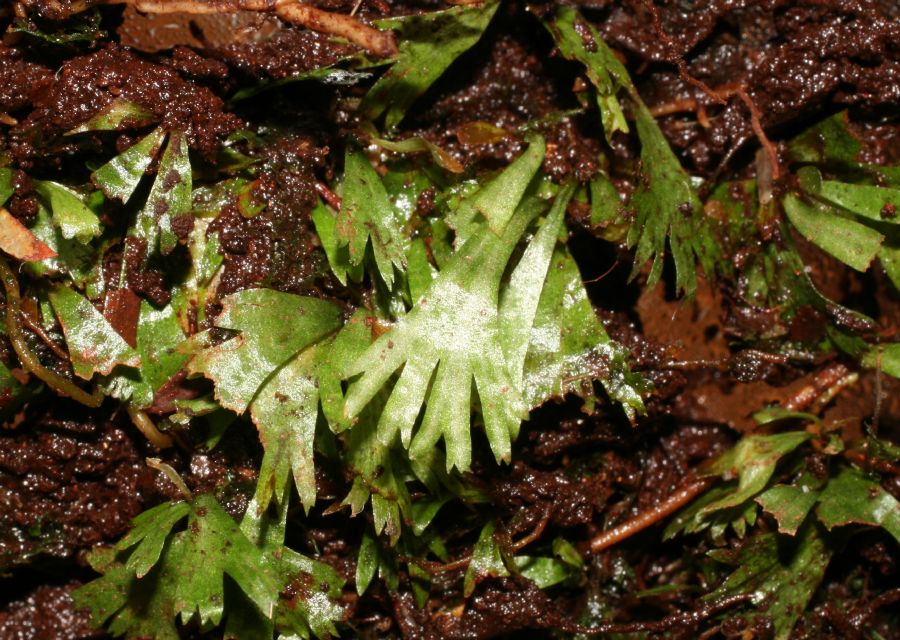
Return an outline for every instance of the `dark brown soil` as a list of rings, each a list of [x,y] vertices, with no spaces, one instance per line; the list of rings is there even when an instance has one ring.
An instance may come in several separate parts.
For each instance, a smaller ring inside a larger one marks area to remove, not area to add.
[[[216,291],[222,295],[258,285],[341,300],[353,296],[331,276],[309,219],[318,191],[340,163],[359,89],[292,85],[265,94],[262,103],[225,104],[233,89],[318,68],[353,52],[351,47],[256,16],[152,19],[114,7],[104,9],[111,41],[48,51],[20,35],[8,34],[0,49],[0,152],[10,151],[15,168],[85,179],[83,155],[132,145],[138,137],[99,135],[78,143],[63,135],[123,97],[187,133],[193,153],[214,164],[224,138],[243,126],[275,128],[277,143],[263,150],[241,147],[263,166],[251,192],[257,213],[229,203],[208,231],[218,234],[226,266]],[[624,251],[578,230],[571,243],[595,305],[613,337],[630,348],[635,366],[655,384],[648,415],[634,427],[614,408],[586,417],[575,402],[546,406],[535,412],[514,447],[514,464],[498,468],[488,456],[476,461],[470,481],[485,492],[507,539],[520,539],[538,528],[542,540],[564,535],[585,550],[592,535],[664,500],[701,462],[722,451],[753,425],[751,413],[766,403],[786,404],[810,390],[823,391],[822,382],[834,366],[854,366],[832,354],[798,363],[774,362],[741,345],[741,338],[763,332],[777,322],[770,310],[743,307],[724,285],[702,285],[694,302],[674,300],[669,282],[650,292],[627,280],[631,261]],[[900,111],[900,11],[892,0],[704,1],[696,3],[598,0],[577,3],[621,56],[688,171],[707,178],[752,176],[760,141],[752,126],[754,113],[775,145],[822,117],[848,107],[867,163],[900,163],[900,125],[884,117]],[[91,576],[83,556],[94,544],[115,542],[127,529],[132,516],[178,492],[145,465],[145,456],[158,455],[124,415],[112,415],[110,404],[89,412],[46,392],[0,433],[0,639],[96,638],[67,594]],[[533,637],[572,626],[596,593],[610,593],[617,621],[660,620],[684,610],[698,615],[657,630],[657,637],[695,637],[704,605],[688,592],[667,592],[639,600],[632,593],[669,583],[707,549],[660,542],[657,531],[639,535],[591,561],[584,593],[551,595],[520,578],[484,579],[464,609],[454,608],[465,567],[436,576],[430,604],[419,610],[407,583],[396,594],[377,584],[362,598],[346,596],[347,619],[360,637],[454,638]],[[560,58],[535,15],[551,7],[505,1],[488,33],[418,104],[403,130],[436,141],[465,165],[504,166],[523,146],[513,137],[481,145],[465,138],[465,126],[480,120],[511,131],[556,112],[580,106],[571,94],[581,72]],[[900,578],[900,553],[890,537],[874,533],[837,555],[811,623],[794,631],[797,638],[857,638],[866,619],[887,639],[899,635],[878,622],[878,611],[892,603],[856,598],[847,577],[885,591]],[[212,454],[188,442],[162,454],[196,491],[214,491],[233,515],[245,511],[261,455],[253,429],[241,422]],[[882,437],[900,438],[900,383],[866,373],[824,410],[824,419],[853,438],[877,417]],[[549,142],[545,169],[555,180],[588,179],[598,171],[606,141],[596,124],[582,114],[543,124]],[[900,298],[881,275],[862,277],[826,259],[811,274],[825,293],[840,302],[860,301],[885,332],[900,329]],[[128,264],[128,279],[104,310],[122,334],[132,338],[137,297],[161,304],[170,296],[161,272],[143,264],[145,247],[131,243],[107,253],[109,274]],[[317,509],[297,535],[301,544],[314,544],[346,578],[353,580],[360,527],[343,512],[325,516]],[[465,557],[473,548],[463,513],[441,513],[451,558]],[[822,319],[812,309],[790,328],[799,343],[813,343],[821,334]],[[346,479],[322,470],[319,492],[333,502],[346,493]],[[610,150],[623,166],[633,166],[637,150],[623,137],[614,139]],[[25,183],[8,208],[23,221],[35,212]],[[748,630],[726,620],[716,637],[765,637],[766,630]],[[168,390],[172,398],[197,396],[198,390],[179,379]],[[363,11],[390,13],[392,3],[365,2]],[[885,487],[900,497],[900,468]],[[889,394],[883,406],[874,402],[876,384]],[[38,2],[47,18],[55,18],[52,2]],[[625,194],[634,187],[616,174],[617,185]],[[156,409],[171,413],[171,398]],[[4,361],[14,359],[4,339]],[[0,28],[11,22],[0,9]]]

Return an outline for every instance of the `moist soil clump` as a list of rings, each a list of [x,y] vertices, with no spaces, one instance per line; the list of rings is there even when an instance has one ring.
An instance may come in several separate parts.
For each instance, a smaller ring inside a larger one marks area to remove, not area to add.
[[[368,433],[367,458],[351,458],[354,435],[329,431],[321,413],[303,442],[279,436],[315,458],[313,505],[292,498],[282,509],[287,542],[347,581],[334,605],[346,637],[459,639],[575,637],[588,630],[671,638],[775,638],[777,617],[733,613],[752,599],[708,586],[724,574],[713,561],[741,566],[742,553],[786,528],[770,511],[732,512],[708,531],[661,533],[675,509],[607,550],[590,551],[598,535],[659,508],[685,487],[722,476],[736,487],[738,468],[715,471],[715,460],[750,436],[805,430],[810,435],[778,477],[816,491],[849,464],[878,478],[869,493],[900,498],[900,466],[890,447],[900,441],[900,381],[862,351],[894,342],[900,323],[900,298],[888,268],[853,269],[794,228],[775,205],[813,180],[797,166],[826,167],[815,180],[827,182],[851,164],[869,187],[896,187],[900,135],[900,12],[890,1],[582,2],[578,9],[616,54],[677,160],[698,183],[705,217],[739,221],[721,225],[714,267],[689,299],[677,295],[675,250],[661,231],[665,264],[658,287],[648,266],[633,267],[632,196],[649,188],[638,109],[627,106],[619,131],[605,131],[588,73],[566,57],[542,22],[558,10],[556,3],[502,1],[483,35],[419,96],[388,137],[363,115],[368,88],[391,72],[352,45],[251,11],[160,15],[131,6],[99,6],[73,17],[73,2],[19,0],[0,10],[0,171],[10,169],[11,190],[2,210],[55,247],[60,262],[44,271],[13,265],[22,290],[24,344],[53,370],[87,389],[61,348],[73,329],[53,320],[52,288],[74,286],[111,328],[110,336],[159,363],[180,357],[166,330],[206,349],[246,349],[240,317],[220,324],[242,294],[263,289],[330,302],[340,322],[352,323],[359,309],[387,308],[394,318],[367,316],[363,326],[375,338],[388,332],[416,298],[383,275],[376,225],[353,267],[335,271],[343,213],[352,188],[343,171],[353,149],[368,153],[423,260],[426,288],[465,229],[435,223],[467,185],[447,197],[437,166],[474,181],[497,174],[525,152],[535,131],[546,141],[541,198],[579,184],[565,212],[566,255],[573,254],[591,312],[644,382],[645,414],[629,415],[599,383],[614,369],[608,357],[588,377],[588,402],[562,393],[531,411],[502,465],[476,418],[471,468],[428,486],[415,466],[380,453],[388,446]],[[96,408],[81,407],[27,367],[19,343],[4,335],[0,348],[8,388],[0,398],[0,638],[106,638],[71,594],[97,577],[92,549],[112,549],[141,513],[162,503],[211,494],[235,522],[257,516],[258,478],[295,460],[263,458],[279,438],[259,438],[256,395],[227,404],[219,385],[182,359],[138,407],[139,381],[116,379],[127,357],[94,368],[107,398]],[[834,527],[807,520],[827,548],[826,565],[789,638],[897,637],[900,547],[886,530],[855,513]],[[182,215],[171,217],[171,245],[135,230],[142,215],[166,220],[182,177],[156,181],[177,151],[165,136],[121,191],[64,189],[103,224],[89,247],[50,215],[52,184],[101,185],[97,170],[139,146],[158,129],[183,133],[192,188]],[[798,163],[792,139],[825,119],[843,118],[853,157],[818,163],[807,158],[828,153],[826,138]],[[458,5],[364,0],[316,5],[370,23]],[[432,512],[355,504],[399,499],[379,481],[395,473],[412,487],[407,502],[435,492],[440,502]],[[329,582],[299,571],[275,600],[298,604],[329,593]],[[759,262],[770,273],[793,273],[787,298],[767,297],[746,267]],[[259,358],[268,384],[310,354],[305,343],[288,357]],[[394,509],[405,527],[441,532],[428,538],[370,533]],[[886,201],[876,227],[896,253],[895,203]],[[182,615],[184,637],[216,637],[198,619]],[[597,215],[594,190],[602,177],[612,214]],[[87,20],[91,34],[59,35],[72,19]],[[298,376],[291,389],[307,384],[329,401],[317,378]],[[377,561],[367,577],[362,550],[371,543]],[[157,191],[165,195],[149,215],[140,204]],[[712,192],[719,181],[729,183],[728,207]],[[240,581],[230,576],[225,593],[229,604]],[[158,333],[139,333],[149,317]],[[373,210],[380,192],[366,193]],[[289,321],[306,322],[305,308]]]

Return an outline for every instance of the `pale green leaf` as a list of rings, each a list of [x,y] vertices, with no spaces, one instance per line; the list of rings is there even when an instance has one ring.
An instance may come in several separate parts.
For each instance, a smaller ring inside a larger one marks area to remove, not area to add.
[[[492,521],[484,526],[474,547],[472,554],[472,559],[467,569],[464,579],[464,588],[463,592],[465,597],[471,596],[478,582],[489,577],[502,577],[510,575],[504,563],[501,550],[494,536],[495,525]]]
[[[166,136],[166,131],[160,126],[137,143],[96,170],[91,176],[92,182],[105,193],[108,198],[127,202],[137,187],[141,179],[162,146]]]
[[[271,617],[282,583],[263,557],[262,552],[245,537],[236,524],[212,496],[202,495],[197,498],[191,511],[187,528],[175,536],[169,553],[183,562],[181,578],[174,594],[176,608],[185,623],[196,613],[202,622],[219,623],[224,612],[224,574],[228,574],[265,616]]]
[[[398,461],[390,446],[381,443],[377,437],[376,424],[379,409],[382,405],[378,402],[372,402],[361,413],[357,424],[346,433],[345,452],[345,466],[355,477],[350,491],[342,503],[351,508],[351,515],[358,515],[371,500],[375,534],[384,533],[390,537],[392,544],[397,542],[403,524],[411,520],[410,500],[403,476],[399,471]]]
[[[84,245],[102,233],[102,228],[98,217],[84,202],[81,196],[64,185],[49,181],[35,181],[35,190],[45,201],[51,213],[54,226],[59,228],[65,240],[76,240]]]
[[[524,366],[538,305],[568,204],[574,194],[575,184],[570,182],[558,194],[544,223],[532,240],[510,276],[509,283],[501,296],[499,313],[504,354],[515,387],[521,389],[523,384]]]
[[[810,205],[792,193],[784,197],[784,208],[788,218],[797,230],[808,240],[847,265],[859,271],[866,271],[881,248],[884,236],[876,230],[839,215],[827,207]]]
[[[313,463],[313,446],[319,403],[319,394],[315,369],[322,350],[327,350],[327,345],[314,345],[303,350],[265,382],[250,406],[250,414],[259,431],[260,439],[265,451],[258,478],[256,496],[259,509],[266,509],[272,495],[280,495],[292,474],[303,506],[307,511],[314,505],[316,494],[315,475]]]
[[[589,399],[594,395],[593,380],[600,380],[610,397],[621,404],[629,419],[645,411],[641,394],[649,390],[649,384],[630,370],[626,359],[627,351],[611,339],[597,317],[585,290],[578,267],[566,247],[559,245],[554,253],[538,306],[524,367],[524,397],[529,407],[535,407],[552,398],[561,398],[570,392]]]
[[[479,189],[471,199],[471,205],[485,216],[491,229],[497,234],[501,233],[513,215],[532,180],[541,166],[546,150],[546,144],[543,138],[535,136],[530,138],[528,148],[500,174],[492,179]]]
[[[332,271],[342,285],[346,285],[348,271],[352,271],[349,254],[349,249],[347,245],[342,245],[337,233],[337,218],[320,198],[310,214],[323,249],[325,253]],[[354,280],[361,279],[362,273],[358,271],[350,275]]]
[[[75,286],[84,287],[91,278],[96,265],[95,258],[96,250],[90,245],[82,244],[76,240],[68,240],[64,238],[60,229],[53,224],[52,216],[47,208],[39,201],[37,217],[30,229],[33,235],[56,253],[56,257],[46,258],[40,261],[27,263],[24,268],[34,275],[40,276],[64,274],[69,276]]]
[[[577,12],[569,8],[562,8],[557,11],[556,19],[545,23],[553,35],[560,53],[568,59],[581,61],[585,66],[588,77],[595,88],[598,106],[600,110],[604,132],[608,141],[616,131],[628,133],[629,129],[626,119],[619,102],[618,95],[624,86],[628,85],[627,75],[608,47],[588,47],[575,24],[579,22],[587,28],[587,22],[582,20]],[[598,39],[596,31],[591,30],[591,35]]]
[[[97,309],[84,297],[67,286],[61,286],[50,292],[50,301],[62,327],[68,347],[74,373],[83,379],[90,380],[95,373],[109,374],[117,364],[136,368],[141,365],[140,357],[115,330]]]
[[[172,251],[178,242],[178,238],[173,229],[174,219],[191,214],[192,200],[192,175],[187,141],[180,132],[172,131],[160,161],[158,171],[146,203],[138,215],[133,232],[136,237],[146,240],[148,251],[154,251],[158,239],[160,251],[166,256]]]
[[[896,378],[900,378],[900,343],[892,343],[875,347],[863,358],[863,364],[869,367],[878,369]]]
[[[382,443],[391,443],[398,432],[413,459],[426,455],[443,436],[446,444],[448,468],[468,469],[471,458],[470,421],[471,403],[470,392],[474,381],[481,403],[488,438],[497,460],[509,460],[511,434],[516,433],[525,408],[506,362],[497,307],[501,280],[507,264],[521,236],[542,205],[526,200],[499,237],[486,229],[469,239],[449,261],[410,312],[376,342],[344,372],[347,377],[364,374],[349,387],[345,412],[348,417],[356,416],[402,364],[403,370],[379,419],[378,438]],[[428,398],[422,425],[414,437],[411,433],[427,394]],[[432,374],[435,379],[428,394]]]
[[[106,131],[145,126],[153,121],[154,114],[140,105],[118,96],[111,102],[88,120],[65,133],[64,137],[91,131]]]
[[[189,371],[207,376],[215,383],[217,398],[223,406],[238,413],[243,413],[257,393],[260,387],[274,372],[302,349],[335,330],[339,326],[340,310],[330,302],[261,288],[245,290],[223,298],[223,311],[216,321],[217,327],[238,331],[240,335],[199,352],[189,364]]]
[[[404,232],[406,221],[393,207],[381,179],[364,153],[348,149],[345,157],[344,176],[341,209],[337,218],[335,231],[341,243],[348,246],[350,265],[361,265],[370,239],[376,265],[382,278],[389,288],[393,285],[395,267],[402,272],[406,266],[406,249],[408,242]]]

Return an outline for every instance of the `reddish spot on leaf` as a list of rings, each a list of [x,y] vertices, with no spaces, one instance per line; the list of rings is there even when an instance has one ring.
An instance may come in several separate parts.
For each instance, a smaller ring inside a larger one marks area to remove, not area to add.
[[[132,348],[136,347],[137,327],[141,300],[131,289],[117,289],[107,292],[104,308],[104,316],[110,324],[116,331]]]
[[[33,233],[4,208],[0,206],[0,249],[22,261],[36,261],[57,256],[55,251],[33,235]]]

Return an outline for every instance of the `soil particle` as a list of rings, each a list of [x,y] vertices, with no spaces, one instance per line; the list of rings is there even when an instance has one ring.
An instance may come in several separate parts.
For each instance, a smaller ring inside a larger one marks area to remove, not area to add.
[[[643,63],[634,80],[651,110],[660,113],[660,125],[671,142],[699,172],[713,171],[721,161],[752,137],[749,108],[737,96],[736,89],[742,86],[761,117],[761,123],[772,135],[794,131],[794,124],[842,107],[864,105],[866,110],[895,109],[900,102],[898,48],[900,26],[883,3],[835,0],[790,3],[750,2],[745,3],[703,2],[688,8],[682,4],[623,3],[614,5],[598,26],[607,43]],[[700,80],[720,95],[710,95],[690,79]],[[685,74],[681,74],[675,64],[683,62]]]
[[[0,113],[12,114],[30,105],[35,95],[52,82],[52,72],[44,66],[23,60],[19,56],[18,52],[6,48],[0,43]]]
[[[31,224],[37,216],[38,208],[37,201],[33,193],[33,182],[25,173],[19,170],[14,170],[11,179],[15,192],[6,204],[7,210],[21,222],[27,226]]]
[[[77,582],[71,582],[63,586],[42,586],[37,588],[21,600],[15,602],[0,611],[0,636],[6,640],[78,640],[107,637],[105,633],[94,630],[90,622],[89,612],[76,610],[70,592],[82,585]]]
[[[253,77],[260,78],[282,79],[316,69],[329,66],[352,53],[354,48],[344,45],[338,44],[326,36],[312,31],[289,29],[281,29],[268,38],[255,42],[237,42],[215,49],[212,53],[236,69]]]
[[[158,306],[164,305],[169,301],[171,294],[164,281],[162,273],[145,265],[144,260],[147,249],[145,240],[138,238],[131,237],[126,238],[124,256],[127,282],[130,289],[150,302]]]
[[[564,527],[570,527],[590,522],[598,505],[599,488],[595,479],[592,483],[589,479],[570,479],[558,473],[541,471],[527,466],[521,462],[515,462],[508,477],[495,479],[490,488],[496,506],[513,513],[527,510],[532,517],[532,526],[539,520],[542,513],[549,513],[552,522]]]
[[[577,106],[562,99],[574,79],[571,69],[542,55],[549,45],[540,25],[529,15],[517,13],[514,4],[500,10],[494,28],[500,33],[496,36],[486,35],[485,39],[451,68],[441,97],[429,104],[429,96],[422,98],[423,108],[410,115],[411,127],[446,149],[465,164],[475,160],[503,167],[524,149],[525,144],[514,135],[488,144],[464,145],[458,141],[456,131],[474,122],[484,122],[512,133],[526,123],[554,112]],[[599,149],[596,139],[586,136],[572,120],[566,118],[558,127],[549,125],[547,169],[558,180],[577,168],[583,173],[592,173]]]
[[[151,471],[144,464],[142,456],[123,429],[108,421],[92,420],[87,422],[47,420],[40,416],[27,420],[14,431],[0,435],[0,532],[0,563],[5,566],[15,565],[36,554],[65,557],[99,543],[114,541],[130,528],[130,520],[144,509],[148,499],[154,495]]]
[[[515,576],[508,578],[486,580],[477,586],[476,591],[460,612],[440,611],[432,613],[425,609],[417,609],[410,593],[397,593],[393,597],[395,615],[404,637],[426,640],[475,640],[505,636],[514,632],[528,629],[535,630],[551,628],[558,625],[564,619],[556,605],[547,594],[527,579]]]
[[[250,216],[238,202],[229,203],[207,229],[208,236],[217,233],[224,256],[224,268],[217,292],[223,295],[263,284],[286,292],[305,293],[317,291],[321,279],[329,280],[327,262],[318,242],[309,213],[317,201],[314,169],[321,164],[323,155],[312,139],[302,136],[288,136],[274,145],[266,167],[255,183],[251,196],[252,201],[265,207],[260,213]]]
[[[185,131],[192,147],[208,158],[214,158],[222,138],[242,125],[236,116],[223,112],[223,102],[208,89],[194,85],[184,80],[172,69],[145,61],[133,53],[113,43],[99,51],[67,61],[55,76],[53,81],[35,101],[34,111],[11,131],[12,152],[22,162],[47,153],[55,141],[65,149],[74,143],[59,141],[62,134],[83,123],[111,104],[116,97],[131,101],[152,112],[168,129]],[[32,146],[41,143],[40,151]]]

